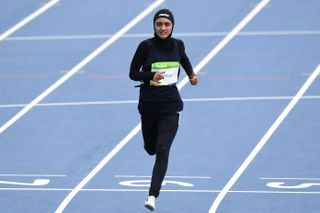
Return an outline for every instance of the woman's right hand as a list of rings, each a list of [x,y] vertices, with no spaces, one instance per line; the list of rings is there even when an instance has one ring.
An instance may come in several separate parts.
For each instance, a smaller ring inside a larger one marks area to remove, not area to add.
[[[153,81],[159,83],[159,81],[163,79],[164,77],[164,73],[166,72],[155,72],[154,76],[153,77]]]

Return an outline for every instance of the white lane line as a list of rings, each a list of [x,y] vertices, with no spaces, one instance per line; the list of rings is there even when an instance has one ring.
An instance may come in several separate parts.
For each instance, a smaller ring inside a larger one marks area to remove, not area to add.
[[[270,0],[263,0],[234,28],[210,53],[195,67],[194,72],[197,73],[217,54],[222,49],[248,24],[266,5],[269,1]],[[187,76],[179,83],[178,88],[181,89],[189,80],[188,76]]]
[[[189,102],[212,102],[229,101],[265,101],[284,100],[290,100],[294,97],[292,96],[268,96],[264,97],[260,96],[262,97],[234,97],[216,98],[200,98],[188,99],[184,99],[184,101]],[[309,100],[313,100],[320,99],[320,96],[305,96],[300,99]],[[0,107],[1,109],[1,105]]]
[[[123,145],[124,146],[139,132],[141,128],[140,123],[123,139],[123,140],[119,142],[119,144],[115,147],[113,149],[108,155],[104,157],[102,161],[100,161],[98,165],[71,191],[59,206],[55,212],[56,213],[61,213],[76,195],[101,169],[122,149]]]
[[[0,174],[0,177],[67,177],[67,175],[50,174],[49,174]]]
[[[37,107],[47,107],[64,106],[76,106],[99,105],[105,105],[124,104],[135,104],[139,102],[136,100],[124,100],[122,101],[102,101],[84,102],[70,102],[52,103],[40,103],[34,106]],[[0,105],[0,108],[19,108],[24,107],[28,104],[10,104],[6,105]]]
[[[306,180],[310,181],[308,180],[313,180],[320,181],[320,178],[296,178],[292,177],[284,178],[279,178],[275,177],[269,178],[262,177],[258,179],[265,180]]]
[[[166,174],[165,178],[170,178],[187,179],[211,179],[211,177],[205,176],[169,176],[171,175],[167,176]],[[147,176],[131,175],[114,175],[115,178],[151,178],[151,176]]]
[[[67,196],[62,202],[56,210],[55,212],[58,213],[62,213],[65,208],[82,188],[104,167],[104,165],[108,163],[120,150],[131,138],[135,136],[140,129],[141,128],[140,124],[138,124],[114,149],[88,174]],[[158,0],[154,2],[149,6],[142,12],[117,33],[116,36],[117,34],[119,35],[114,38],[118,38],[126,32],[140,21],[155,9],[161,5],[165,0]]]
[[[290,100],[294,97],[292,96],[268,96],[262,97],[232,97],[210,98],[195,98],[183,99],[184,102],[216,102],[237,101],[263,101],[284,100]],[[35,107],[48,107],[69,106],[81,106],[100,105],[131,104],[137,104],[139,100],[120,100],[118,101],[103,101],[81,102],[70,102],[48,103],[40,103],[35,105]],[[0,105],[0,109],[3,108],[21,108],[26,106],[28,104],[7,104],[5,105]],[[307,100],[315,100],[320,99],[320,96],[304,96],[300,99]]]
[[[0,43],[12,34],[37,17],[46,11],[59,2],[59,0],[52,0],[43,6],[39,9],[34,12],[18,23],[5,32],[0,35]]]
[[[264,191],[260,190],[261,191],[247,190],[235,190],[233,191],[229,191],[229,193],[242,193],[247,194],[245,193],[256,194],[299,194],[303,195],[307,194],[312,195],[317,195],[317,197],[320,193],[319,191],[283,191],[271,191],[273,190],[268,191]],[[71,191],[74,189],[70,188],[29,188],[25,187],[21,188],[22,187],[16,188],[9,187],[7,188],[0,188],[0,191]],[[146,192],[149,190],[147,189],[121,189],[113,188],[115,189],[97,188],[88,188],[86,189],[82,189],[79,191],[84,192]],[[163,192],[184,193],[217,193],[222,192],[219,190],[205,190],[207,189],[199,190],[176,190],[164,189],[160,191]]]
[[[100,46],[74,67],[61,78],[37,97],[14,116],[2,126],[0,128],[0,134],[4,132],[8,128],[24,115],[36,105],[45,98],[52,92],[60,86],[75,74],[108,47],[116,41],[139,22],[155,8],[165,0],[158,0],[154,3],[132,20],[109,39]]]
[[[63,210],[73,198],[92,178],[112,159],[141,129],[141,123],[139,123],[128,135],[115,146],[111,152],[107,154],[89,174],[85,177],[65,199],[55,212],[57,213],[63,212]],[[195,67],[194,72],[199,72],[201,68],[205,66],[223,47],[227,45],[232,38],[253,18],[253,15],[249,16],[254,12],[252,12],[247,16],[217,45],[199,64]],[[177,86],[180,91],[188,81],[187,75]],[[269,0],[263,2],[267,3]],[[259,8],[259,4],[258,6],[255,8]],[[257,9],[252,10],[256,11]]]
[[[209,213],[215,213],[223,199],[243,173],[256,156],[267,142],[269,139],[284,120],[297,103],[312,84],[316,78],[317,78],[320,73],[320,63],[315,70],[313,72],[294,97],[282,112],[276,120],[272,125],[249,155],[241,165],[222,190],[214,201],[209,211]]]
[[[19,36],[7,38],[7,41],[32,41],[55,40],[80,40],[101,39],[105,39],[110,38],[113,34],[96,34],[94,35],[69,35],[49,36],[51,35],[45,36]],[[293,30],[291,31],[247,31],[239,32],[237,36],[289,36],[310,35],[320,35],[320,30]],[[178,33],[176,32],[172,35],[175,37],[200,37],[225,36],[230,32],[200,32],[188,33],[189,32],[182,33],[184,32]],[[137,33],[133,34],[126,34],[121,38],[147,38],[153,35],[150,33]]]

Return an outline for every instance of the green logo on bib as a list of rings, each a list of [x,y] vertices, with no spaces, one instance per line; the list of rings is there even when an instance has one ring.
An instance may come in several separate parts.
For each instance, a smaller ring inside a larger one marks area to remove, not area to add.
[[[179,62],[156,62],[152,64],[152,69],[153,71],[160,70],[168,69],[173,68],[177,68],[181,65],[180,64]]]

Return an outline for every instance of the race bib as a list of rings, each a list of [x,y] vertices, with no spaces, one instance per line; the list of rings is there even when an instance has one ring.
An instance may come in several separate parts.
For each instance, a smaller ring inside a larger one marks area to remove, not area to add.
[[[158,62],[152,63],[151,67],[151,71],[154,72],[165,72],[164,74],[164,78],[162,79],[158,82],[150,81],[150,85],[155,86],[163,86],[174,85],[178,80],[178,75],[180,64],[181,63],[174,61],[176,62]]]

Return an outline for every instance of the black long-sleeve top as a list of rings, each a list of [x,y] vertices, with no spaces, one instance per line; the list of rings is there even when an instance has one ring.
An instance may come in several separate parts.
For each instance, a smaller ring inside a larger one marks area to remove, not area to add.
[[[140,72],[141,67],[148,56],[148,50],[147,46],[146,41],[142,41],[139,45],[135,53],[131,63],[130,70],[130,79],[137,81],[141,81],[152,80],[155,73],[151,73],[151,67],[143,67],[142,73],[141,70]],[[183,41],[178,39],[174,39],[178,42],[180,53],[182,58],[180,62],[185,71],[187,75],[188,75],[190,79],[194,73],[193,74],[193,69],[189,59],[187,55],[186,56],[185,47]],[[173,47],[173,39],[175,38],[170,38],[165,40],[161,40],[161,39],[157,37],[152,37],[151,40],[152,44],[160,51],[170,51]]]
[[[176,86],[158,86],[160,87],[149,86],[149,81],[152,80],[155,73],[151,71],[151,65],[145,65],[145,63],[153,53],[149,53],[150,49],[147,42],[151,42],[153,46],[153,49],[161,54],[164,54],[172,52],[174,47],[174,42],[178,43],[179,53],[181,58],[179,62],[190,79],[194,74],[193,69],[189,59],[185,51],[185,47],[183,41],[178,39],[172,38],[170,37],[164,40],[160,39],[160,38],[156,36],[150,39],[142,41],[139,45],[134,55],[131,63],[129,76],[131,80],[138,81],[142,81],[145,83],[140,86],[140,95],[138,108],[141,113],[141,111],[166,112],[175,112],[183,110],[183,103],[177,88]]]

